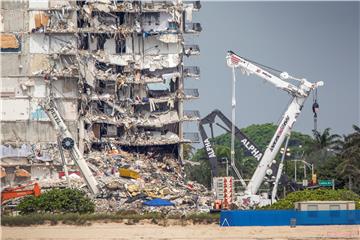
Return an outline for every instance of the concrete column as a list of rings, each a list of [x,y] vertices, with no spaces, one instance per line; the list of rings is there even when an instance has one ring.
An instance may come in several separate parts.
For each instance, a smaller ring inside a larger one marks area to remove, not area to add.
[[[180,121],[179,124],[179,133],[180,141],[182,142],[183,140],[183,123],[182,118],[183,120],[184,102],[182,98],[180,99],[178,99],[178,113]],[[180,73],[181,75],[178,80],[178,90],[180,90],[180,92],[183,92],[184,88],[183,67],[182,65],[180,68]],[[183,162],[183,144],[184,143],[180,143],[178,147],[179,159],[180,162]]]
[[[182,119],[183,119],[184,106],[184,102],[183,98],[179,99],[178,100],[178,113],[180,121],[179,124],[179,134],[180,142],[184,141],[183,140],[183,132],[184,134],[183,127],[183,123]],[[179,68],[180,76],[178,80],[178,89],[182,94],[184,91],[184,85],[183,66],[183,54],[181,57],[181,65]],[[183,145],[181,142],[178,146],[178,154],[179,154],[178,158],[181,163],[183,163]],[[182,15],[181,24],[180,29],[182,30],[182,34],[184,34],[185,22],[185,12],[183,12]],[[184,46],[182,46],[183,48],[183,52],[184,50]]]
[[[84,139],[85,131],[84,126],[85,128],[84,119],[81,117],[80,116],[79,123],[79,127],[78,125],[79,131],[79,137],[78,142],[79,146],[79,150],[81,154],[84,154]]]

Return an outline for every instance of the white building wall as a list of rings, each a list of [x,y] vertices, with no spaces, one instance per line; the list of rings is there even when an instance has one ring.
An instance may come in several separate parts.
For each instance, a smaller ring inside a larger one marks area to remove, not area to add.
[[[126,53],[131,54],[135,53],[136,54],[142,54],[143,50],[144,50],[144,55],[148,55],[169,54],[178,54],[182,53],[182,45],[179,41],[179,43],[165,43],[159,40],[159,36],[155,35],[153,36],[148,36],[143,38],[142,36],[138,36],[134,38],[134,47],[133,47],[132,43],[133,41],[131,37],[127,37],[126,40]],[[144,43],[144,48],[142,46],[142,40]],[[134,48],[134,52],[133,51]]]
[[[29,119],[30,111],[30,103],[29,99],[1,99],[1,120],[4,121],[10,121],[27,120]]]

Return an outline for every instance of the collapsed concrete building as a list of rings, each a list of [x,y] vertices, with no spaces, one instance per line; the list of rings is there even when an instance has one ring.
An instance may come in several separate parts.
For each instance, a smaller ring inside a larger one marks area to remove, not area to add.
[[[1,47],[1,178],[4,185],[19,183],[29,179],[57,178],[63,169],[59,151],[58,134],[42,106],[43,102],[53,101],[82,153],[87,154],[93,151],[98,151],[119,149],[136,153],[158,152],[171,154],[181,163],[183,159],[183,144],[199,141],[197,133],[184,133],[184,121],[198,121],[199,111],[184,110],[184,101],[199,98],[198,89],[184,89],[184,81],[189,78],[198,79],[201,72],[197,66],[184,66],[184,58],[199,54],[199,46],[185,43],[184,34],[198,34],[201,30],[200,23],[192,23],[192,14],[200,9],[200,2],[160,1],[83,0],[79,1],[53,0],[35,0],[23,1],[1,1],[0,41]]]

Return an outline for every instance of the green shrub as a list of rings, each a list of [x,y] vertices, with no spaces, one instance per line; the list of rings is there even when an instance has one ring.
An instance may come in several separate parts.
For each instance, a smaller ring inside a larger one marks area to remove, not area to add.
[[[305,201],[334,201],[338,200],[349,201],[355,201],[356,205],[356,209],[360,209],[360,196],[353,192],[349,190],[343,189],[334,190],[330,189],[318,189],[314,190],[305,190],[301,191],[293,192],[287,195],[286,198],[282,199],[271,205],[260,208],[263,209],[294,209],[294,202]]]
[[[186,224],[187,219],[194,223],[198,223],[209,224],[218,222],[220,216],[219,214],[199,213],[195,213],[187,216],[183,215],[172,215],[166,216],[160,213],[152,212],[141,214],[131,214],[125,215],[102,213],[91,213],[87,214],[71,213],[60,214],[46,213],[34,213],[25,215],[11,216],[2,215],[1,222],[1,226],[27,226],[44,224],[48,224],[55,225],[59,223],[71,225],[86,225],[91,224],[91,222],[99,221],[106,222],[120,222],[126,219],[128,224],[133,224],[137,223],[141,220],[150,219],[152,223],[157,224],[163,224],[166,220],[170,219],[174,219],[184,224]]]
[[[86,196],[84,192],[76,189],[52,189],[52,190],[45,192],[39,197],[30,196],[23,198],[17,207],[17,210],[20,211],[20,214],[43,213],[65,213],[69,212],[74,213],[90,213],[94,212],[95,208],[95,204]]]

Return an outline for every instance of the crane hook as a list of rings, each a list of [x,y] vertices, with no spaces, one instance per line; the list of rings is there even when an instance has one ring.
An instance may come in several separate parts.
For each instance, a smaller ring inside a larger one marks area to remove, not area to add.
[[[314,116],[313,114],[314,122],[314,131],[317,131],[317,114],[319,111],[319,105],[317,101],[318,98],[317,89],[315,89],[315,92],[313,96],[313,102],[312,109]]]

